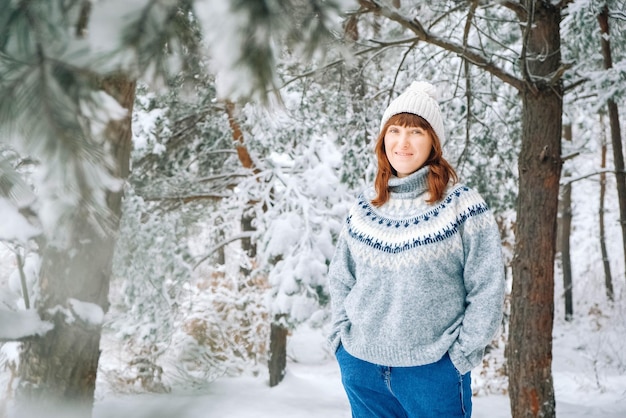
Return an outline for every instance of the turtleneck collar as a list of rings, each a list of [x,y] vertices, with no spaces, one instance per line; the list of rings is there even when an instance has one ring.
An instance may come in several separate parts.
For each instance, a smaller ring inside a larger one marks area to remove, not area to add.
[[[393,176],[390,178],[388,184],[391,197],[405,199],[413,198],[418,196],[428,190],[428,184],[427,177],[429,170],[429,166],[424,166],[406,177],[400,178]]]

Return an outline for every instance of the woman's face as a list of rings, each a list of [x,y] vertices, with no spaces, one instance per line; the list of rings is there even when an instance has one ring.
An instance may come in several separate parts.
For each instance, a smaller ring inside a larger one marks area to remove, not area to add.
[[[420,169],[427,160],[429,156],[433,145],[433,141],[430,134],[426,129],[419,127],[406,127],[395,125],[390,125],[385,134],[384,140],[385,152],[390,164],[396,172],[397,177],[405,177]]]

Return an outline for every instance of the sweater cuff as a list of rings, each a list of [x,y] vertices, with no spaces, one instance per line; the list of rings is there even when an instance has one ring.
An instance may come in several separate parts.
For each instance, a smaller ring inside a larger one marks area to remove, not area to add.
[[[340,332],[335,332],[331,335],[330,335],[327,341],[327,344],[331,354],[335,354],[341,343],[341,341]]]
[[[459,343],[455,341],[448,351],[451,360],[456,369],[463,375],[472,370],[476,365],[473,364],[467,359],[462,350]]]

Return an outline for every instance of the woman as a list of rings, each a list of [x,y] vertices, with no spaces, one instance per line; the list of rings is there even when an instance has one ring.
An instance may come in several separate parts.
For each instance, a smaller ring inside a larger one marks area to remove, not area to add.
[[[378,162],[378,170],[374,187],[360,195],[347,218],[329,269],[329,281],[333,321],[329,341],[339,363],[344,386],[355,418],[390,417],[426,418],[471,417],[470,370],[480,364],[485,348],[499,329],[504,295],[504,274],[499,233],[493,216],[481,196],[475,191],[457,182],[456,172],[442,156],[443,122],[433,85],[415,81],[406,91],[394,100],[384,112],[375,150]]]

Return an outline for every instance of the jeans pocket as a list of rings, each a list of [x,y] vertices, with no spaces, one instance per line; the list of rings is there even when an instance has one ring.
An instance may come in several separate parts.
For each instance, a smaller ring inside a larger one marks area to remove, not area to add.
[[[461,373],[460,372],[454,364],[448,352],[446,352],[442,359],[443,362],[448,364],[448,366],[452,368],[452,369],[458,377],[461,377]]]

